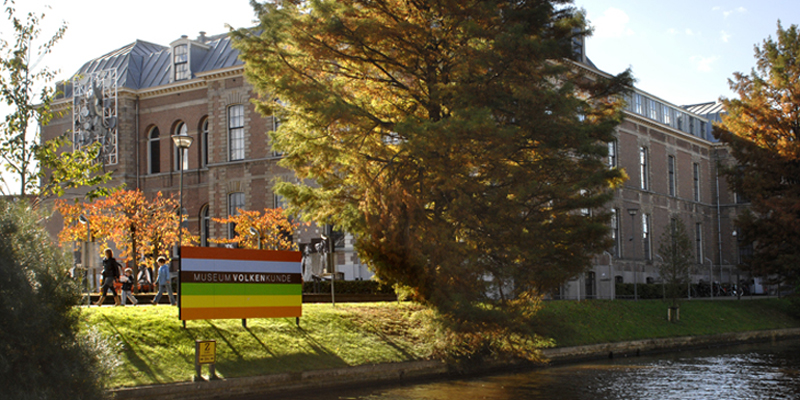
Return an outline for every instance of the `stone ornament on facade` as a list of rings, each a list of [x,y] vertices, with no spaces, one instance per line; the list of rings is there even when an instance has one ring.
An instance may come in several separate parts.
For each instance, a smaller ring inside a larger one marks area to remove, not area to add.
[[[118,124],[117,109],[117,69],[110,69],[92,73],[87,75],[79,75],[73,78],[73,150],[79,150],[87,147],[96,142],[100,142],[102,146],[97,160],[105,165],[116,165],[118,161],[118,151],[117,128]]]

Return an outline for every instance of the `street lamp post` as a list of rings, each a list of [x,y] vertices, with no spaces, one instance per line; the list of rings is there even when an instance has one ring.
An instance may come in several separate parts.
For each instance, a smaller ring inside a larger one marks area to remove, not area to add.
[[[636,255],[636,243],[634,240],[635,234],[635,217],[638,212],[638,208],[628,208],[627,211],[631,217],[632,223],[630,240],[632,244],[633,248],[633,257],[634,279],[634,300],[638,301],[638,279],[637,272],[638,268],[635,263]]]
[[[614,291],[614,285],[615,283],[613,275],[613,261],[614,257],[613,256],[610,252],[606,251],[603,252],[607,255],[608,255],[609,259],[609,263],[608,267],[609,273],[609,300],[613,300],[615,296]]]
[[[737,266],[737,278],[736,285],[738,290],[737,291],[737,300],[741,300],[741,287],[740,289],[741,284],[740,271],[738,264]],[[738,234],[737,230],[733,230],[732,235],[736,241],[737,234]]]
[[[90,223],[87,217],[83,213],[79,217],[79,222],[86,225],[87,229],[87,238],[84,244],[83,248],[82,261],[84,272],[84,278],[86,291],[87,301],[87,306],[91,305],[90,304],[89,275],[89,264],[91,236]]]
[[[180,170],[179,203],[179,216],[178,237],[179,235],[178,248],[177,291],[178,298],[179,318],[181,317],[180,313],[181,305],[181,273],[182,261],[181,257],[182,239],[183,211],[183,187],[184,163],[187,163],[186,156],[187,151],[193,142],[193,138],[185,133],[171,136],[175,146],[179,149],[178,154],[178,166]]]

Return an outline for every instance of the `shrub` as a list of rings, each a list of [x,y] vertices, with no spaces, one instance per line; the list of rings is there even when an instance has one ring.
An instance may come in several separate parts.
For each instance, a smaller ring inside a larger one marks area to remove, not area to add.
[[[94,399],[104,397],[103,383],[109,370],[103,368],[113,365],[116,354],[109,340],[95,336],[78,337],[79,310],[74,307],[80,299],[79,286],[66,274],[69,264],[66,254],[53,246],[51,239],[38,223],[39,214],[22,201],[15,203],[0,201],[0,322],[0,384],[3,399]],[[98,358],[100,354],[105,355],[103,365]]]
[[[394,289],[390,286],[383,285],[376,281],[371,280],[349,281],[343,281],[337,280],[335,283],[335,293],[348,294],[394,294]],[[318,282],[304,282],[303,287],[303,293],[331,293],[330,281],[322,281]]]

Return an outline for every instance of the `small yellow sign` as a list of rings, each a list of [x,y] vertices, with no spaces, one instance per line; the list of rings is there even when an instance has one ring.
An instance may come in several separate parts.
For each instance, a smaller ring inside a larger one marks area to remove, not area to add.
[[[198,340],[196,344],[197,356],[198,364],[214,364],[216,357],[216,342],[213,340],[202,341]]]

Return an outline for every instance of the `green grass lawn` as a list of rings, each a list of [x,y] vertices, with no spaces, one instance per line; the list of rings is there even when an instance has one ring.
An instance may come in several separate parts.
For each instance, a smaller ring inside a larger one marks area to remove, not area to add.
[[[294,318],[252,319],[247,321],[247,328],[243,328],[241,320],[209,320],[187,321],[186,329],[182,328],[176,307],[165,306],[109,307],[83,309],[82,315],[87,325],[93,325],[105,334],[115,336],[123,345],[123,364],[114,377],[111,387],[146,385],[190,380],[194,372],[194,340],[217,340],[216,373],[222,377],[238,377],[379,363],[426,359],[430,351],[414,336],[418,323],[411,314],[420,308],[407,303],[388,302],[355,305],[339,304],[334,308],[329,304],[305,304],[299,328]]]
[[[428,320],[420,318],[422,307],[408,303],[388,302],[349,304],[305,304],[299,329],[294,318],[248,320],[246,330],[239,320],[188,321],[184,330],[177,316],[177,308],[168,306],[107,307],[83,309],[84,326],[93,326],[122,343],[122,364],[113,379],[111,387],[144,385],[188,381],[194,373],[194,341],[213,339],[217,342],[217,374],[227,378],[391,362],[398,362],[430,358],[434,352],[427,336],[422,333]],[[667,304],[659,300],[627,301],[546,301],[533,322],[541,335],[553,339],[558,347],[651,338],[714,334],[730,332],[800,327],[800,321],[789,314],[790,303],[785,300],[716,301],[692,300],[681,305],[681,321],[673,324],[666,321]]]
[[[667,310],[669,303],[659,300],[624,301],[617,300],[567,301],[546,301],[543,308],[536,316],[537,331],[543,336],[555,339],[556,346],[560,347],[666,337],[710,335],[724,333],[800,327],[800,320],[790,314],[791,304],[784,299],[763,299],[759,300],[693,300],[680,303],[680,321],[673,323],[667,322]]]

